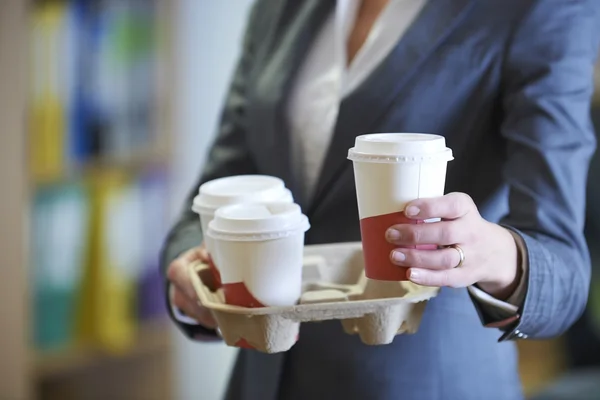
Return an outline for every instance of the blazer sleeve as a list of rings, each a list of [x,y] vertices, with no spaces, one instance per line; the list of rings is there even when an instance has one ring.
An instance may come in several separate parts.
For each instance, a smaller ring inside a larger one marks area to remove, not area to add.
[[[546,338],[560,335],[569,328],[582,313],[586,305],[590,282],[590,261],[584,233],[586,184],[590,160],[596,145],[595,135],[590,119],[590,108],[593,89],[593,68],[600,43],[600,14],[597,0],[574,1],[554,0],[531,1],[531,6],[514,32],[507,51],[503,73],[503,93],[502,102],[504,117],[501,131],[508,144],[504,176],[509,188],[509,214],[500,222],[523,238],[528,260],[527,293],[519,311],[520,318],[506,330],[499,341],[521,338]]]
[[[257,0],[252,6],[243,38],[242,50],[235,69],[222,112],[216,138],[210,149],[205,167],[199,179],[192,187],[185,201],[180,215],[168,233],[160,253],[160,268],[165,284],[165,298],[169,315],[188,337],[197,337],[216,334],[216,332],[204,329],[199,325],[191,325],[183,323],[174,316],[171,308],[168,294],[169,284],[166,273],[169,264],[183,252],[201,244],[202,236],[198,215],[191,210],[193,199],[198,192],[199,186],[204,182],[226,176],[257,173],[256,166],[246,144],[246,90],[256,48],[256,31],[261,22],[263,1]]]
[[[591,234],[594,235],[594,240],[600,236],[600,155],[597,151],[592,159],[588,178],[587,195],[587,223],[586,227]],[[600,91],[597,91],[596,103],[592,107],[592,121],[596,130],[596,137],[598,140],[598,129],[600,129]],[[600,249],[592,247],[593,252],[599,253]],[[600,81],[600,78],[596,82],[597,88]],[[590,237],[588,237],[588,243],[590,243]],[[594,258],[592,255],[592,262],[594,262]],[[598,262],[598,258],[596,258],[596,263]]]

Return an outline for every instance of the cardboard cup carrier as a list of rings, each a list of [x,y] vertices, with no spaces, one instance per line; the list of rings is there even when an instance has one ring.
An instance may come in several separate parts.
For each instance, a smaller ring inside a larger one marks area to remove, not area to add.
[[[205,245],[210,257],[209,266],[217,287],[221,284],[220,272],[212,257],[213,249],[211,238],[207,236],[208,226],[218,208],[229,205],[246,203],[293,202],[293,197],[290,191],[286,189],[283,180],[276,177],[263,175],[238,175],[209,181],[200,186],[199,191],[193,202],[192,210],[199,214]]]
[[[444,136],[430,134],[396,133],[359,135],[355,140],[355,146],[349,150],[348,157],[353,162],[366,274],[367,278],[385,281],[407,281],[406,269],[394,265],[390,259],[391,251],[398,246],[388,243],[385,237],[386,230],[396,224],[433,222],[437,220],[417,220],[407,218],[403,212],[407,203],[415,199],[442,196],[444,192],[447,164],[453,158],[451,149],[447,148]],[[412,247],[427,250],[437,249],[436,244],[414,246]]]
[[[278,260],[278,267],[290,273],[290,277],[276,276],[282,288],[254,286],[260,284],[247,277],[271,274],[276,268],[262,251],[246,251],[245,256],[253,255],[249,258],[230,254],[232,263],[222,262],[223,287],[212,292],[201,278],[208,270],[208,266],[200,263],[190,266],[189,273],[201,304],[210,310],[218,323],[222,337],[227,345],[252,348],[265,353],[274,353],[287,351],[297,342],[300,324],[313,321],[339,320],[346,334],[358,335],[363,343],[370,345],[381,345],[391,343],[397,334],[417,332],[427,301],[437,295],[439,288],[419,286],[410,282],[386,282],[367,279],[364,272],[364,261],[361,242],[304,246],[301,259],[301,280],[297,289],[297,249],[292,250],[292,254],[276,256],[286,258]],[[246,289],[253,291],[253,298],[246,297],[243,288],[241,298],[225,290],[230,280],[235,281],[243,280]],[[234,305],[226,303],[226,295],[228,300],[248,305],[247,301],[260,301],[264,307]],[[232,249],[231,244],[222,246],[217,245],[217,259]],[[228,265],[237,265],[237,275],[229,275]],[[222,225],[215,221],[210,228],[217,228]],[[236,246],[244,246],[243,242],[231,242]],[[288,257],[292,264],[283,263]],[[264,259],[266,266],[261,265]]]

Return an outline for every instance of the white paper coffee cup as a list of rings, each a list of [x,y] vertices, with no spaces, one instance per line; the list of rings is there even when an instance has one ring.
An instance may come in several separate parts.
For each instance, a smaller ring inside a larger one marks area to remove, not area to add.
[[[206,182],[200,186],[198,194],[194,200],[193,205],[193,210],[200,214],[213,215],[217,208],[227,205],[254,202],[258,203],[263,202],[286,201],[291,201],[292,196],[289,190],[285,188],[284,182],[279,178],[273,176],[263,175],[236,175],[217,179]]]
[[[299,206],[293,203],[252,204],[248,203],[222,207],[217,210],[214,218],[209,224],[207,235],[212,239],[215,260],[219,267],[226,303],[245,307],[287,306],[296,304],[301,294],[304,239],[305,233],[310,227],[308,218],[302,214]]]
[[[403,211],[407,203],[415,199],[442,196],[444,193],[447,163],[453,159],[452,152],[446,145],[445,138],[440,135],[412,133],[382,133],[358,136],[355,141],[355,146],[349,150],[348,158],[353,161],[357,197],[365,263],[365,271],[368,278],[382,280],[406,280],[406,270],[391,263],[389,254],[396,246],[389,244],[385,238],[385,231],[394,224],[430,222],[409,219],[404,216]],[[436,245],[425,245],[418,248],[431,249]]]
[[[202,231],[204,235],[204,242],[207,250],[211,257],[209,261],[211,271],[218,287],[220,286],[220,275],[217,265],[212,257],[213,249],[212,241],[206,234],[210,222],[214,217],[215,211],[221,207],[229,205],[248,203],[263,203],[280,202],[293,203],[293,197],[289,189],[285,188],[285,184],[280,178],[264,175],[238,175],[209,181],[200,186],[198,195],[194,198],[192,210],[199,214]]]

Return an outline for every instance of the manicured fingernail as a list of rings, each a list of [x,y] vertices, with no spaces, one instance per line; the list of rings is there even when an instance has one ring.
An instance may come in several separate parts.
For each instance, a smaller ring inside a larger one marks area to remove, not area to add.
[[[392,260],[398,262],[403,262],[406,258],[406,256],[401,252],[397,251],[393,251],[392,254]]]
[[[405,211],[405,214],[408,216],[415,216],[419,214],[420,210],[417,206],[414,206],[410,205],[412,206],[407,207]]]
[[[388,229],[386,233],[386,235],[387,239],[392,240],[396,240],[400,239],[400,233],[398,230],[394,229]]]
[[[418,280],[419,279],[419,275],[418,271],[416,271],[412,269],[410,269],[408,278],[412,281]]]

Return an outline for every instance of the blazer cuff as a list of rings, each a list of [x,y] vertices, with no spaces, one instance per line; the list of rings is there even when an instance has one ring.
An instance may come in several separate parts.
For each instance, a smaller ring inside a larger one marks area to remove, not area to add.
[[[184,335],[190,339],[198,341],[217,341],[221,340],[220,332],[216,329],[207,328],[192,318],[186,315],[180,310],[172,304],[172,285],[167,281],[167,305],[170,316]]]
[[[170,308],[174,318],[176,321],[188,324],[189,325],[200,325],[198,321],[188,316],[181,310],[173,304],[173,298],[174,294],[173,285],[170,283],[168,283],[168,292]]]
[[[540,331],[540,326],[545,326],[552,316],[548,311],[547,306],[547,300],[543,298],[543,289],[547,290],[544,286],[545,276],[548,272],[548,265],[552,265],[552,257],[544,245],[535,239],[522,233],[512,227],[506,227],[522,238],[528,261],[528,273],[525,278],[526,282],[526,293],[523,303],[519,309],[520,316],[517,321],[506,328],[504,334],[499,338],[499,342],[510,340],[523,339],[527,339],[529,336],[542,337],[545,333]]]
[[[517,323],[520,318],[519,309],[523,306],[527,292],[527,286],[529,271],[529,262],[526,245],[523,239],[517,232],[505,226],[513,236],[519,253],[519,260],[520,276],[518,286],[505,302],[497,299],[475,286],[468,287],[469,294],[474,302],[475,307],[484,326],[491,328],[498,328],[505,331],[508,330]]]
[[[521,276],[517,287],[511,296],[505,301],[518,309],[524,304],[525,299],[527,292],[527,285],[529,270],[529,263],[527,251],[523,238],[512,229],[506,229],[512,234],[518,249],[520,260]]]

